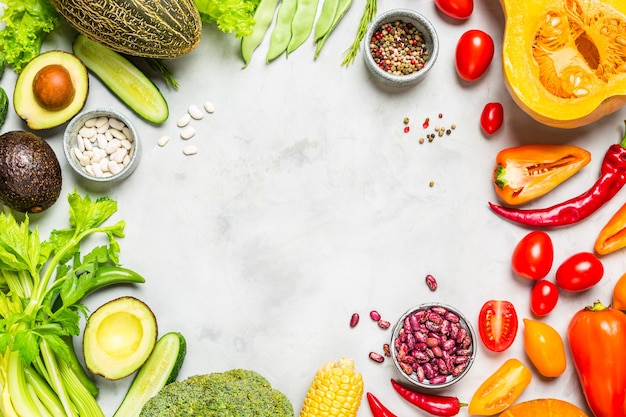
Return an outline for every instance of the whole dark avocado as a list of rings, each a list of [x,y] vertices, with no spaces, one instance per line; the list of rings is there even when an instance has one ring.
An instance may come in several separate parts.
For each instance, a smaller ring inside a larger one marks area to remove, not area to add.
[[[54,151],[44,139],[30,132],[22,131],[11,131],[0,135],[0,200],[11,209],[24,213],[38,213],[44,211],[54,204],[59,197],[62,185],[62,176],[60,164]]]

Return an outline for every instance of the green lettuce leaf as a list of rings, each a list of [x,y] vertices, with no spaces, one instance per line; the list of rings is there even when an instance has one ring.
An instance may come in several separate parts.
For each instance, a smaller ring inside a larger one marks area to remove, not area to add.
[[[237,37],[243,37],[251,35],[254,24],[254,13],[260,1],[261,0],[194,0],[203,22],[208,23],[215,23],[222,32],[229,33],[235,33]]]
[[[0,15],[0,25],[4,24],[4,29],[0,31],[0,61],[13,66],[14,72],[19,73],[30,60],[40,53],[42,43],[46,35],[56,28],[59,24],[59,15],[47,0],[0,0],[5,6],[0,5],[3,9]]]

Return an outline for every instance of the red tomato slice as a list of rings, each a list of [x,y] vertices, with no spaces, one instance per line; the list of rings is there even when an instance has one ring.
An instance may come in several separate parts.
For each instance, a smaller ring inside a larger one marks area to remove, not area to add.
[[[518,328],[518,319],[516,311],[512,303],[504,300],[488,300],[482,307],[479,316],[478,328],[481,339],[485,347],[490,350],[496,352],[500,352],[509,348],[515,339]]]
[[[544,316],[551,312],[556,306],[559,297],[558,288],[556,284],[543,278],[535,283],[531,291],[531,301],[530,305],[532,313],[539,317]]]
[[[464,33],[460,38],[457,44],[455,58],[456,56],[455,65],[459,77],[466,81],[474,81],[482,77],[489,67],[494,55],[494,43],[492,38],[486,33],[477,29],[471,29]]]
[[[523,237],[518,243],[514,249],[511,262],[514,273],[521,277],[533,280],[537,280],[546,277],[552,268],[554,255],[553,243],[549,235],[543,231],[532,231]]]
[[[556,274],[556,282],[559,287],[565,290],[574,292],[587,290],[599,282],[603,276],[604,272],[604,268],[602,262],[592,252],[580,252],[565,260],[558,268]]]
[[[435,0],[436,5],[440,11],[452,18],[462,20],[469,18],[473,11],[473,0]]]

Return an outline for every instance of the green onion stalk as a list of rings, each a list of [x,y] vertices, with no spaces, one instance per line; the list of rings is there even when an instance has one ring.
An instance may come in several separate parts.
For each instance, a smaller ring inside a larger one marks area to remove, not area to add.
[[[30,229],[28,214],[20,223],[7,208],[0,215],[0,410],[3,417],[46,417],[81,416],[96,417],[105,415],[96,400],[98,388],[79,362],[73,347],[73,337],[80,334],[79,324],[81,317],[87,317],[87,308],[80,302],[88,293],[102,286],[101,270],[111,272],[110,268],[120,268],[120,282],[127,279],[119,265],[119,246],[116,239],[124,237],[124,220],[108,226],[104,224],[117,210],[117,202],[105,197],[93,201],[87,196],[83,198],[75,192],[68,196],[70,210],[69,227],[52,231],[48,240],[41,241],[37,227]],[[107,242],[81,255],[81,241],[94,234],[104,235]],[[143,282],[142,278],[135,274],[132,282]]]

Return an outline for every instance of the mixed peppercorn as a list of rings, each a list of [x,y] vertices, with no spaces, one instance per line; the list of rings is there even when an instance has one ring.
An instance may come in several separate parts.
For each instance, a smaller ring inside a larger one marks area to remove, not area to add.
[[[412,24],[398,20],[393,22],[382,24],[375,32],[370,43],[370,51],[373,58],[376,63],[380,68],[389,73],[395,75],[409,75],[422,69],[430,56],[423,38],[423,34]]]

